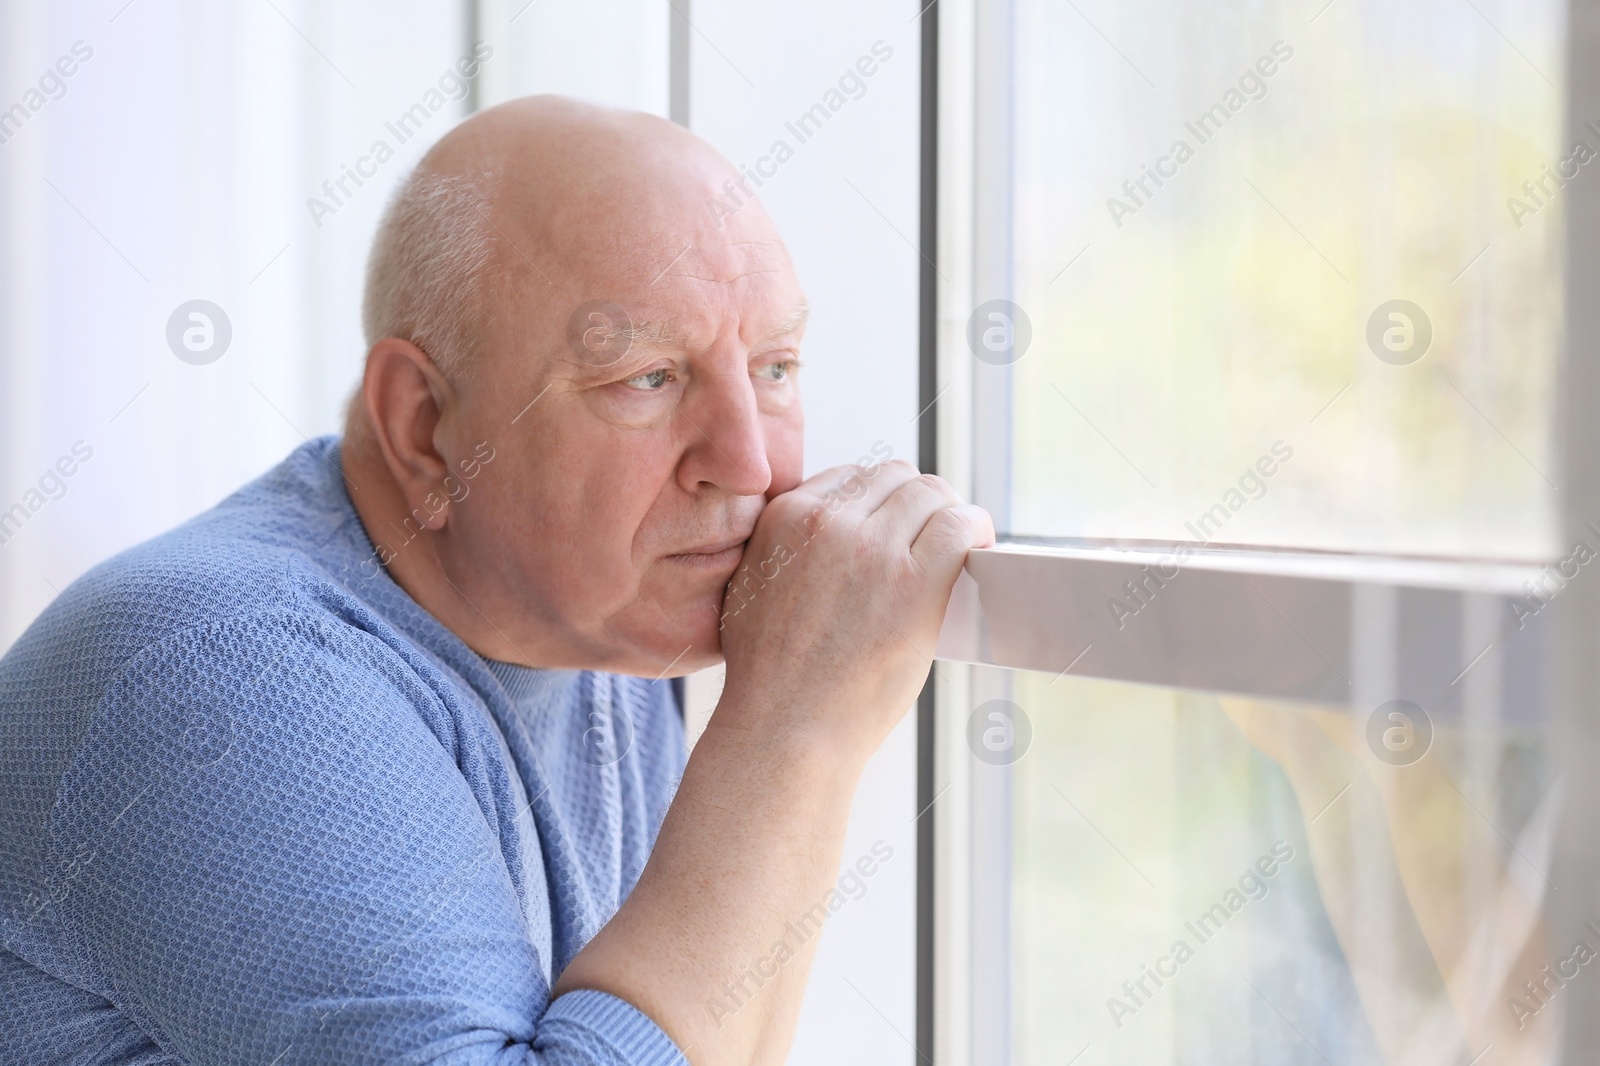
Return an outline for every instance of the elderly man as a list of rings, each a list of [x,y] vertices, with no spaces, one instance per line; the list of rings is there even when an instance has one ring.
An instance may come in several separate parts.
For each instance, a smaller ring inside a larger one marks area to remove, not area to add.
[[[343,439],[314,440],[211,512],[92,571],[59,597],[0,663],[0,1038],[6,1062],[201,1063],[733,1063],[781,1061],[791,1039],[813,945],[786,928],[828,895],[858,774],[922,685],[948,596],[969,548],[993,541],[988,516],[902,462],[833,469],[802,481],[798,366],[807,306],[783,245],[758,202],[716,218],[706,207],[737,174],[700,140],[659,118],[534,97],[481,113],[441,140],[395,198],[373,247],[366,297],[367,364]],[[681,720],[666,679],[726,659],[725,694],[686,767]]]

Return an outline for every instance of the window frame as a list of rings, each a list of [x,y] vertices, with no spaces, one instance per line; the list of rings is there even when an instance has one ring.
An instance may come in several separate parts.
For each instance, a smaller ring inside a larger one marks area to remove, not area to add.
[[[1600,916],[1600,726],[1593,694],[1600,690],[1600,584],[1576,579],[1523,629],[1497,640],[1517,598],[1544,567],[1480,561],[1191,545],[1196,553],[1176,561],[1173,544],[1011,540],[971,556],[952,600],[920,714],[925,755],[919,762],[919,809],[928,819],[919,887],[919,1058],[937,1066],[1010,1061],[1010,775],[976,774],[965,741],[966,717],[980,702],[1009,696],[1009,675],[983,665],[1083,676],[1190,690],[1342,705],[1363,714],[1394,693],[1395,678],[1418,669],[1461,671],[1451,686],[1496,684],[1506,668],[1532,670],[1542,697],[1563,800],[1551,878],[1560,887],[1545,906],[1552,930],[1572,930]],[[979,432],[984,425],[1010,425],[1010,368],[976,364],[966,342],[966,317],[983,300],[1012,297],[1010,195],[1014,99],[1012,43],[1015,0],[934,0],[924,32],[924,246],[937,248],[937,265],[924,264],[922,405],[929,410],[923,461],[1008,527],[1011,434]],[[1568,297],[1553,419],[1559,461],[1559,543],[1593,538],[1583,527],[1600,512],[1600,359],[1585,356],[1582,339],[1600,333],[1600,302]],[[1582,120],[1600,112],[1600,1],[1568,0],[1563,142],[1587,137]],[[1563,283],[1568,295],[1600,286],[1600,184],[1572,182],[1565,192]],[[1600,1047],[1600,981],[1564,989],[1564,1048]],[[1416,628],[1459,635],[1460,661],[1443,661],[1404,638]],[[1107,604],[1128,581],[1142,582],[1148,596],[1122,625]],[[1258,641],[1275,618],[1283,624],[1266,649]]]

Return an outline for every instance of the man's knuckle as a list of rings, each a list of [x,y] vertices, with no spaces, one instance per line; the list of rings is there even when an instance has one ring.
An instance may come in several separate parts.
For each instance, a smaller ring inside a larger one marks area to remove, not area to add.
[[[945,508],[935,513],[930,521],[936,549],[942,553],[957,550],[966,546],[971,534],[972,524],[967,512],[954,508]]]
[[[849,549],[852,561],[858,568],[871,566],[884,555],[884,542],[882,538],[875,536],[866,527],[856,527],[850,540]]]

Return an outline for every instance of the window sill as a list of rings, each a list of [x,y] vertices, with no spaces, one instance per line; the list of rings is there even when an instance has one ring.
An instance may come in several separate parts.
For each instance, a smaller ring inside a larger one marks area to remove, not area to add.
[[[1265,698],[1357,706],[1403,694],[1444,706],[1459,703],[1464,679],[1476,669],[1508,680],[1534,668],[1547,616],[1522,586],[1546,572],[1542,566],[1265,550],[1197,548],[1180,560],[1172,547],[1059,547],[1009,543],[971,553],[946,615],[937,655],[946,660]]]

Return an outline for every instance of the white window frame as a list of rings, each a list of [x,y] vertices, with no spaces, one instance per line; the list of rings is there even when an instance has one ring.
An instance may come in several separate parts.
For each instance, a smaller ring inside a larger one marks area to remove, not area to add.
[[[1010,775],[975,774],[965,738],[967,716],[981,701],[1007,696],[1008,675],[972,669],[972,663],[1183,689],[1342,705],[1363,716],[1394,694],[1398,679],[1420,670],[1459,672],[1460,700],[1495,713],[1505,670],[1531,671],[1548,712],[1551,746],[1560,759],[1561,815],[1547,916],[1555,929],[1574,929],[1600,915],[1600,720],[1594,695],[1600,688],[1600,582],[1576,580],[1522,630],[1503,635],[1509,603],[1543,567],[1316,552],[1201,548],[1179,561],[1168,544],[1010,542],[972,554],[946,618],[935,671],[932,777],[921,790],[933,799],[933,853],[921,905],[931,909],[931,985],[918,1031],[930,1032],[935,1066],[965,1066],[1010,1061]],[[977,364],[966,344],[966,317],[983,300],[1011,297],[1012,0],[941,0],[926,17],[936,18],[937,110],[937,395],[937,469],[962,493],[991,510],[1003,530],[1009,511],[1010,434],[975,433],[975,427],[1010,424],[1010,369]],[[1560,543],[1593,539],[1583,526],[1600,515],[1600,366],[1584,345],[1600,328],[1600,302],[1569,296],[1559,373]],[[1600,112],[1600,0],[1569,0],[1564,144],[1579,138],[1583,120]],[[1594,291],[1600,275],[1600,184],[1589,181],[1567,189],[1564,276],[1569,295]],[[1564,989],[1564,1062],[1600,1045],[1600,981]],[[1106,601],[1127,595],[1127,581],[1143,584],[1148,603],[1121,627]]]

